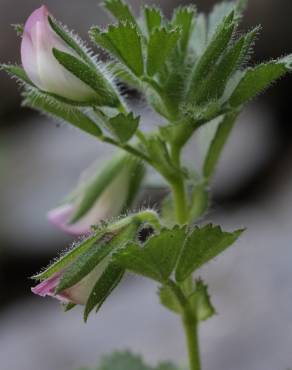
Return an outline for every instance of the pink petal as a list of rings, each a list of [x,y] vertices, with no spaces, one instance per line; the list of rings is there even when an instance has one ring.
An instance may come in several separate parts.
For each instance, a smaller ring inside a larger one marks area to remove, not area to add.
[[[69,234],[77,236],[86,234],[90,232],[90,226],[92,225],[82,225],[77,223],[75,224],[69,224],[69,222],[72,216],[74,211],[74,207],[70,204],[66,204],[66,205],[61,206],[53,210],[48,213],[48,219],[52,224]]]
[[[33,12],[29,17],[26,22],[24,27],[24,31],[28,33],[30,36],[30,32],[37,22],[47,22],[47,20],[49,13],[48,8],[44,5],[42,5],[42,6],[34,11]]]

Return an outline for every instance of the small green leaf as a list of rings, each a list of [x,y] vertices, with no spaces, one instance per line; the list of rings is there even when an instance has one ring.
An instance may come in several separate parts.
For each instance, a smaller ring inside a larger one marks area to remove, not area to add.
[[[124,208],[122,213],[126,213],[128,211],[140,190],[141,189],[141,185],[146,173],[146,168],[143,162],[135,158],[131,158],[131,163],[129,163],[129,174],[130,180],[129,178],[128,196],[125,202]]]
[[[54,48],[53,53],[55,57],[59,62],[62,65],[69,71],[78,78],[93,89],[96,93],[96,96],[94,100],[95,105],[115,107],[119,106],[120,102],[117,93],[114,88],[109,81],[107,81],[102,72],[97,69],[97,67],[94,69],[77,58],[72,55]]]
[[[105,0],[104,2],[104,6],[118,21],[123,22],[127,22],[132,23],[132,24],[137,26],[136,20],[128,4],[124,3],[124,1],[120,0]]]
[[[96,68],[95,64],[89,55],[86,51],[86,47],[82,45],[84,43],[70,32],[60,25],[56,20],[49,16],[48,18],[49,22],[50,25],[53,30],[64,42],[76,52],[83,60],[94,68]]]
[[[8,73],[11,76],[22,82],[31,86],[35,86],[34,85],[27,75],[23,68],[22,68],[19,66],[10,64],[1,64],[0,67],[0,69],[2,69]]]
[[[161,27],[162,26],[163,16],[160,8],[153,6],[145,5],[143,9],[144,11],[144,17],[147,29],[149,35],[156,29]]]
[[[243,231],[244,230],[238,230],[232,233],[223,232],[219,226],[214,226],[209,224],[201,228],[197,227],[189,234],[184,245],[176,270],[176,279],[178,282],[182,282],[196,270],[208,262],[233,244]]]
[[[73,245],[71,250],[65,252],[57,261],[53,263],[47,268],[42,272],[32,277],[33,279],[42,281],[52,276],[53,274],[62,270],[75,260],[80,255],[84,253],[97,241],[104,236],[105,230],[101,231],[98,231],[91,236],[85,239],[78,243]]]
[[[209,205],[209,194],[208,190],[204,184],[195,184],[192,190],[191,196],[191,200],[189,214],[190,219],[194,222],[201,218],[207,210]]]
[[[159,71],[159,70],[176,45],[180,35],[180,29],[167,30],[166,28],[156,28],[151,34],[149,38],[148,46],[147,51],[147,72],[149,76],[152,76]]]
[[[191,35],[190,36],[190,47],[194,52],[196,57],[201,56],[205,50],[206,48],[208,39],[207,34],[207,20],[205,15],[203,14],[199,14],[197,18]]]
[[[191,77],[189,93],[189,98],[191,101],[194,95],[198,94],[199,89],[202,82],[208,75],[213,69],[219,59],[226,48],[230,41],[235,27],[234,16],[234,12],[231,12],[218,27],[216,32],[212,38],[203,54],[195,66],[192,77]]]
[[[22,24],[11,24],[11,25],[15,31],[17,35],[18,36],[22,36],[22,35],[24,31],[24,25]]]
[[[127,243],[136,239],[137,234],[141,224],[138,220],[133,220],[133,221],[120,230],[115,233],[107,233],[101,238],[95,242],[73,262],[67,267],[63,274],[55,293],[58,293],[73,286],[86,276],[102,262],[102,264],[110,262],[112,252],[117,249],[122,247]]]
[[[124,270],[118,266],[114,264],[109,264],[107,268],[104,271],[101,276],[96,283],[88,298],[84,312],[84,321],[86,322],[91,311],[96,307],[97,312],[104,302],[111,293],[120,282],[124,274]]]
[[[139,123],[140,117],[134,117],[133,112],[126,114],[121,113],[114,117],[110,118],[108,122],[111,130],[117,138],[121,143],[124,143],[131,139],[135,133],[139,125]]]
[[[98,137],[102,136],[102,132],[98,125],[90,118],[78,108],[67,104],[60,101],[50,95],[35,89],[23,93],[24,99],[22,106],[27,106],[38,110],[56,118],[71,124],[74,126],[91,135]]]
[[[80,255],[79,255],[77,259],[70,264],[63,273],[57,288],[55,292],[58,294],[64,290],[69,288],[76,284],[86,276],[110,253],[114,246],[114,244],[110,242],[111,235],[106,235],[96,242],[92,244],[93,245]]]
[[[182,308],[180,303],[173,291],[169,286],[165,285],[161,287],[160,288],[158,293],[159,295],[161,304],[165,306],[168,309],[174,312],[174,313],[181,314],[182,312]]]
[[[148,153],[152,160],[154,165],[165,177],[170,179],[173,178],[177,178],[179,169],[173,165],[166,144],[159,136],[154,135],[147,138],[146,148]]]
[[[210,144],[203,166],[203,174],[206,179],[210,178],[214,172],[216,166],[220,157],[221,153],[228,138],[231,132],[237,118],[240,112],[235,111],[226,114],[223,119],[219,125],[215,134]]]
[[[144,64],[142,52],[141,37],[138,32],[137,28],[131,24],[127,22],[128,23],[120,23],[114,26],[110,25],[107,31],[101,32],[98,27],[91,28],[90,33],[91,37],[96,43],[109,52],[127,66],[135,75],[140,76],[144,73]]]
[[[254,68],[248,68],[245,73],[238,85],[233,93],[230,98],[229,103],[232,107],[237,107],[247,102],[253,98],[267,88],[273,82],[281,77],[286,73],[291,70],[290,60],[289,57],[288,57],[266,63],[264,63],[259,65]]]
[[[208,38],[211,39],[211,38],[214,34],[215,33],[217,28],[224,19],[227,16],[234,10],[236,10],[236,5],[234,1],[222,1],[224,2],[216,3],[208,17]]]
[[[210,300],[209,294],[208,293],[208,289],[207,285],[204,284],[202,280],[197,280],[196,283],[195,290],[188,298],[188,300],[193,311],[197,319],[197,321],[204,321],[211,317],[215,314],[215,310]]]
[[[127,351],[125,352],[115,352],[110,355],[103,356],[100,364],[97,370],[152,370],[152,368],[147,366],[143,361],[141,357],[142,356],[132,354],[132,353]]]
[[[143,247],[133,243],[128,245],[123,249],[117,252],[114,260],[122,267],[138,274],[140,274],[163,283],[169,278],[176,264],[186,236],[185,228],[180,228],[177,226],[172,229],[163,229],[160,233],[149,238]]]
[[[141,90],[141,82],[138,77],[134,75],[131,70],[130,70],[125,66],[117,60],[113,60],[113,61],[108,63],[107,65],[107,69],[111,74],[112,76],[120,81],[121,81],[132,87],[136,88],[137,90]]]
[[[173,18],[171,22],[173,26],[179,27],[181,30],[180,44],[182,51],[186,50],[188,45],[190,36],[195,22],[196,10],[195,6],[189,5],[191,6],[181,6],[175,9],[173,16]]]
[[[201,85],[199,90],[198,88],[198,93],[193,95],[194,102],[199,105],[211,100],[220,98],[224,91],[226,83],[235,70],[239,67],[242,60],[242,55],[243,49],[245,45],[245,37],[241,37],[232,47],[225,52],[220,61],[214,68],[205,81]]]

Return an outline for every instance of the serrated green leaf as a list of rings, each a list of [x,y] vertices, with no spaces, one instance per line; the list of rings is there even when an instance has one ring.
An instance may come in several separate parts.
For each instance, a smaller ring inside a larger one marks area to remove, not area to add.
[[[174,313],[181,314],[182,312],[182,308],[180,303],[173,291],[169,286],[165,285],[161,287],[160,287],[158,292],[161,304],[165,306],[168,309],[174,312]]]
[[[34,90],[28,91],[23,94],[24,98],[25,98],[22,104],[23,106],[27,106],[38,110],[56,118],[71,124],[76,127],[89,134],[98,137],[102,136],[102,132],[98,125],[86,114],[82,112],[79,108],[71,106],[58,100],[54,98],[50,95],[39,91],[35,89]]]
[[[153,236],[145,243],[143,247],[133,243],[128,245],[123,249],[119,251],[115,257],[115,261],[122,267],[131,271],[145,276],[163,283],[166,282],[175,267],[186,236],[185,228],[180,228],[177,226],[172,229],[164,229],[158,234]]]
[[[133,25],[137,25],[136,20],[128,4],[121,0],[105,0],[103,4],[106,9],[119,21],[124,22],[129,22],[133,24]]]
[[[82,81],[89,86],[95,91],[96,95],[94,99],[94,103],[95,105],[115,107],[119,106],[120,102],[117,93],[114,88],[111,84],[97,68],[94,69],[77,58],[72,55],[54,48],[53,50],[53,54],[60,64],[64,66],[65,68]]]
[[[232,233],[223,232],[219,226],[214,226],[209,224],[201,228],[197,227],[188,235],[177,266],[175,275],[178,282],[182,282],[196,270],[208,262],[233,244],[243,231],[244,230],[238,230]]]
[[[229,100],[229,104],[233,107],[237,107],[247,102],[253,98],[267,88],[273,82],[281,77],[286,73],[291,70],[291,66],[289,64],[289,60],[288,57],[266,63],[264,63],[259,65],[254,68],[248,68],[245,73],[243,77],[234,91]]]
[[[124,143],[131,139],[135,133],[139,125],[139,123],[140,117],[134,117],[133,112],[126,114],[121,113],[116,116],[109,119],[108,123],[111,130],[117,138],[121,143]]]
[[[102,32],[96,27],[91,28],[90,33],[91,37],[96,43],[109,52],[127,66],[135,75],[140,76],[144,73],[144,64],[142,52],[141,38],[136,27],[129,23],[120,23],[115,26],[109,26],[107,31]]]
[[[153,76],[154,74],[158,72],[161,67],[175,47],[180,36],[180,29],[167,30],[166,28],[156,28],[151,34],[149,38],[147,49],[147,72],[149,76]]]
[[[197,280],[196,283],[194,292],[188,297],[188,300],[192,310],[193,311],[198,322],[200,321],[204,321],[211,317],[215,314],[215,310],[212,304],[208,293],[208,289],[207,285],[204,284],[202,280]]]
[[[75,37],[68,31],[57,22],[56,20],[49,16],[48,19],[50,25],[54,32],[70,47],[80,56],[83,60],[94,68],[96,68],[95,64],[86,51],[82,44],[82,41]]]
[[[231,132],[237,118],[240,112],[235,111],[226,114],[222,121],[219,125],[215,134],[211,142],[206,156],[204,160],[203,169],[203,174],[206,179],[210,178],[214,172],[216,166],[220,157],[221,153],[228,138]]]
[[[174,12],[172,22],[171,20],[172,25],[180,28],[181,30],[180,45],[182,51],[185,51],[187,48],[192,30],[195,21],[196,9],[194,6],[183,6],[176,8]]]
[[[162,25],[163,16],[160,8],[153,6],[145,5],[143,9],[145,22],[147,29],[149,35],[156,29],[161,27]]]
[[[71,263],[80,255],[87,251],[94,243],[104,236],[105,232],[103,229],[102,231],[98,231],[91,236],[74,245],[71,250],[65,252],[57,261],[53,263],[46,269],[42,272],[32,277],[33,279],[42,281],[50,277],[55,273],[64,269]]]
[[[86,322],[91,311],[96,307],[98,311],[106,299],[120,282],[124,274],[124,270],[118,266],[114,265],[115,264],[110,264],[105,270],[102,274],[100,278],[99,278],[90,294],[85,307],[84,314],[84,321]]]
[[[17,65],[2,64],[0,65],[0,69],[1,69],[7,72],[10,76],[14,77],[20,81],[31,86],[34,86],[32,82],[29,78],[24,70],[24,69]]]
[[[201,83],[208,75],[213,69],[219,59],[226,48],[230,41],[235,27],[234,16],[234,12],[231,12],[218,27],[215,33],[203,54],[196,65],[194,69],[193,74],[191,78],[189,92],[189,100],[193,101],[192,100],[193,96],[197,94]]]

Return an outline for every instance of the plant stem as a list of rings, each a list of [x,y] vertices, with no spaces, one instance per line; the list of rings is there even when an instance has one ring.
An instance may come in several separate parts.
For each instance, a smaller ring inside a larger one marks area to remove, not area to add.
[[[173,196],[174,201],[176,218],[177,222],[181,225],[186,224],[188,220],[188,206],[187,208],[185,189],[183,179],[180,179],[175,182],[174,181],[171,185]]]
[[[189,370],[199,370],[201,369],[200,358],[199,346],[198,333],[198,324],[196,320],[187,312],[185,312],[183,316],[183,322],[187,345],[189,360]]]
[[[199,345],[198,332],[198,324],[197,320],[189,310],[188,303],[184,303],[180,296],[177,292],[176,294],[181,302],[183,308],[182,319],[187,345],[189,361],[189,370],[201,370],[200,359]],[[184,181],[181,177],[180,179],[172,183],[171,185],[175,207],[176,217],[177,222],[182,225],[188,223],[189,219],[188,205],[185,190],[185,186]],[[173,146],[172,148],[171,155],[172,159],[176,166],[180,168],[180,157],[181,151],[179,147]],[[192,279],[191,275],[188,279]],[[179,287],[176,288],[180,291]]]

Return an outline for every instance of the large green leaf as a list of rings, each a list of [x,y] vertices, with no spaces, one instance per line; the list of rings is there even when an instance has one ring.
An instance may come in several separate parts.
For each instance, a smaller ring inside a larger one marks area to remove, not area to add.
[[[152,76],[159,71],[159,70],[176,45],[180,35],[180,29],[167,30],[166,28],[156,28],[151,34],[149,38],[147,50],[147,72],[149,76]]]
[[[119,106],[120,102],[117,93],[112,85],[105,77],[102,72],[97,69],[97,66],[95,69],[90,66],[74,56],[65,52],[53,48],[53,53],[55,57],[59,62],[62,65],[74,75],[82,81],[89,86],[96,92],[96,96],[94,100],[95,105],[115,107]]]
[[[22,106],[27,106],[38,110],[60,120],[70,124],[93,136],[99,137],[102,135],[102,131],[96,123],[85,113],[81,109],[67,104],[55,98],[50,95],[35,89],[23,93],[24,99]]]
[[[248,68],[245,73],[243,77],[234,91],[229,100],[230,106],[235,107],[239,106],[247,102],[253,98],[267,88],[273,82],[281,77],[289,71],[291,71],[291,65],[292,55],[287,57],[277,60],[266,63],[261,64],[253,68]]]
[[[121,143],[124,143],[131,139],[135,133],[139,125],[139,123],[140,117],[134,117],[133,112],[126,114],[121,113],[109,119],[108,123],[110,128],[113,133]]]
[[[237,238],[239,237],[243,230],[238,230],[232,233],[225,232],[218,226],[214,226],[209,224],[201,228],[197,227],[189,234],[183,249],[177,266],[175,275],[178,282],[182,282],[192,273],[199,268],[221,253],[236,241]]]
[[[99,309],[107,298],[122,279],[124,273],[124,269],[120,268],[120,267],[113,264],[109,264],[100,277],[96,283],[92,291],[91,292],[86,304],[84,312],[84,318],[85,322],[86,322],[90,313],[96,306],[98,311]]]
[[[127,21],[126,23],[120,23],[114,26],[109,26],[108,30],[103,32],[97,27],[91,28],[90,33],[92,39],[100,46],[109,52],[127,66],[135,75],[140,76],[144,73],[144,64],[142,52],[141,37],[136,27]]]
[[[129,244],[123,249],[117,252],[114,260],[122,267],[133,272],[137,273],[163,283],[167,281],[176,265],[182,247],[186,236],[186,232],[185,228],[181,228],[177,226],[172,229],[164,229],[158,234],[153,236],[147,241],[143,247],[134,243]]]

